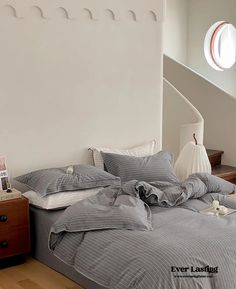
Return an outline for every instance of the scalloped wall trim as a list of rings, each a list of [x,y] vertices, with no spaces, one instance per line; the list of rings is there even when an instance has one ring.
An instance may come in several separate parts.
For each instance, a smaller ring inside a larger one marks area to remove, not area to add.
[[[4,5],[3,7],[2,5],[0,12],[3,12],[0,14],[4,13],[2,14],[7,14],[9,16],[17,17],[17,13],[15,8],[11,5]]]
[[[149,20],[155,22],[159,22],[163,21],[164,15],[164,7],[163,0],[145,0],[139,5],[135,2],[130,0],[125,2],[120,0],[112,1],[108,3],[104,0],[99,0],[110,6],[109,8],[104,7],[93,0],[87,0],[84,6],[83,5],[84,1],[76,2],[72,0],[62,1],[56,1],[32,0],[27,2],[22,0],[0,0],[0,17],[3,13],[6,15],[19,18],[26,18],[33,15],[45,19],[64,18],[68,20],[86,18],[92,20],[102,20],[107,19],[113,21],[125,20],[140,21],[145,21]],[[120,3],[116,2],[120,1]]]

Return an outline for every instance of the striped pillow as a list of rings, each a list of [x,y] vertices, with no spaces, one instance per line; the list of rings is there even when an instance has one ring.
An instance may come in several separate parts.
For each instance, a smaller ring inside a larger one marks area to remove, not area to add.
[[[70,191],[86,189],[99,187],[103,187],[113,185],[120,185],[120,178],[112,175],[108,173],[93,166],[85,165],[76,165],[72,166],[59,168],[44,169],[36,171],[17,177],[16,180],[24,184],[32,190],[37,192],[43,196],[49,195],[55,193],[66,191]],[[67,170],[72,168],[71,173]]]
[[[115,154],[133,156],[140,157],[152,155],[156,152],[156,149],[157,145],[156,140],[152,140],[152,141],[145,143],[142,145],[134,147],[127,149],[106,148],[102,147],[98,147],[90,148],[91,151],[92,149],[94,164],[96,167],[104,170],[104,162],[101,154],[102,152]]]
[[[132,180],[144,181],[148,182],[157,181],[162,181],[174,183],[179,182],[177,177],[172,166],[172,155],[168,152],[161,151],[157,154],[145,157],[141,157],[127,156],[115,154],[105,153],[102,152],[102,155],[107,171],[112,174],[116,176],[120,177],[122,182],[126,182]]]

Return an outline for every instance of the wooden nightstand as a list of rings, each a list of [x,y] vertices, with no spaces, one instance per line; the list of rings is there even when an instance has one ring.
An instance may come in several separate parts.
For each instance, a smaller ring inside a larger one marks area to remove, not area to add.
[[[9,257],[19,257],[26,254],[30,252],[30,243],[29,220],[29,205],[28,201],[25,197],[21,197],[21,198],[3,201],[0,202],[0,264],[9,259],[13,259]]]

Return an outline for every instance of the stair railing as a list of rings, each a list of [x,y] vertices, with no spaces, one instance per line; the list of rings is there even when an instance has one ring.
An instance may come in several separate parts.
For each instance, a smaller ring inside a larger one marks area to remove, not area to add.
[[[174,96],[173,101],[178,99],[178,103],[173,103],[174,107],[176,104],[176,111],[175,120],[179,115],[179,119],[175,124],[173,121],[172,127],[169,127],[169,134],[173,132],[174,130],[178,130],[179,142],[179,150],[175,149],[175,154],[176,154],[175,158],[177,158],[178,154],[186,143],[187,143],[193,139],[192,137],[195,132],[199,144],[203,144],[204,130],[204,120],[201,114],[184,95],[179,92],[166,78],[163,78],[164,85],[163,90],[164,88],[164,97],[170,97],[171,93]],[[182,104],[188,111],[187,115],[182,115],[181,111],[178,111],[178,105],[180,109]],[[178,122],[181,123],[179,128]],[[164,112],[168,114],[168,110]],[[174,139],[171,141],[174,142]],[[174,146],[174,143],[171,145]]]

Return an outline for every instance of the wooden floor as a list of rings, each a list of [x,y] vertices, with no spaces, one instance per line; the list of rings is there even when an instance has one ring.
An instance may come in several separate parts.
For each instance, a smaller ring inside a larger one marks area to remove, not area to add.
[[[26,262],[23,264],[3,269],[0,270],[0,289],[84,289],[71,280],[67,278],[61,274],[53,270],[39,262],[31,258],[27,258]]]

